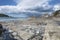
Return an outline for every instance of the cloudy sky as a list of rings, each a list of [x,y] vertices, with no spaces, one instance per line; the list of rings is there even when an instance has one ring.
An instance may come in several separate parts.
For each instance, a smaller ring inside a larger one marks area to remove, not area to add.
[[[35,13],[33,12],[37,13],[45,11],[51,11],[55,10],[53,11],[58,10],[60,9],[60,0],[0,0],[0,14],[1,12],[6,13],[10,13],[17,12],[15,13],[22,12],[32,12]]]

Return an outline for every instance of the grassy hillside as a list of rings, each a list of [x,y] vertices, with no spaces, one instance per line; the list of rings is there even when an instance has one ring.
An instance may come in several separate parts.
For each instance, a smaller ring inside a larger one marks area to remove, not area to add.
[[[53,13],[53,16],[60,16],[60,10],[57,10],[57,11]]]

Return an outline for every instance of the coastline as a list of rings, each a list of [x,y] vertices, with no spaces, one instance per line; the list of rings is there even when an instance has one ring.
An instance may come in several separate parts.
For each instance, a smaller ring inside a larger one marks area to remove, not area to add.
[[[28,20],[16,20],[16,21],[9,21],[9,22],[0,22],[0,24],[2,24],[4,28],[11,30],[14,32],[18,33],[18,34],[21,38],[25,40],[30,39],[34,40],[35,37],[37,37],[38,39],[41,39],[42,38],[43,40],[48,40],[48,39],[51,39],[51,37],[49,36],[51,33],[48,33],[52,31],[52,32],[56,32],[56,34],[54,35],[53,33],[52,36],[54,36],[54,37],[52,37],[53,40],[55,40],[55,36],[59,35],[60,36],[59,34],[60,32],[59,31],[60,30],[60,25],[57,25],[60,24],[60,18],[59,17],[57,18],[56,17],[53,17],[53,18],[37,18],[37,19],[36,18],[29,18]],[[37,36],[38,34],[40,34],[40,36]],[[56,37],[56,39],[60,39]],[[32,36],[36,35],[35,37]],[[54,31],[55,29],[56,31]],[[26,35],[25,37],[24,35]],[[42,36],[44,37],[42,38]],[[47,38],[47,39],[44,38]],[[47,35],[47,34],[49,34]],[[31,37],[32,37],[32,38]],[[40,38],[41,37],[41,38]]]

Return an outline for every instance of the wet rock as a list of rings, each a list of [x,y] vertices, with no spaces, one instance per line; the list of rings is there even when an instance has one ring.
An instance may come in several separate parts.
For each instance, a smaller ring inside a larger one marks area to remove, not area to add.
[[[0,25],[0,36],[1,36],[3,32],[3,27],[1,23]]]

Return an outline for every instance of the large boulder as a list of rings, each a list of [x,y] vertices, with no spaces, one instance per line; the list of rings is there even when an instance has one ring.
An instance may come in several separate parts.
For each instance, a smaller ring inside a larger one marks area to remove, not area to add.
[[[1,35],[3,31],[3,27],[1,23],[0,25],[0,35]]]

